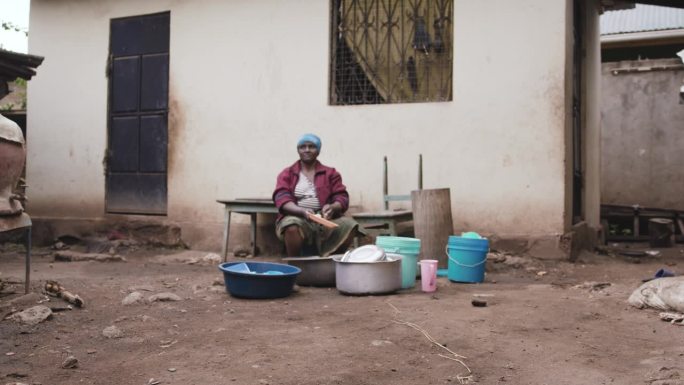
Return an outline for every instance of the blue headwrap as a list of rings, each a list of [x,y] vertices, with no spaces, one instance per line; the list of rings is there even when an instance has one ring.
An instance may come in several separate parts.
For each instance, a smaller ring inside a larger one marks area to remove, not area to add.
[[[317,148],[320,153],[321,147],[321,141],[319,137],[314,134],[313,134],[308,133],[301,136],[297,143],[298,148],[301,145],[306,142],[310,142],[314,144]]]

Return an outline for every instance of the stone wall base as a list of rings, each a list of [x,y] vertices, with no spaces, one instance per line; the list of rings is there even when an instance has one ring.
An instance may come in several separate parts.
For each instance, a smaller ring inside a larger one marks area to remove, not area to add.
[[[32,231],[33,243],[38,246],[46,246],[52,244],[61,238],[72,237],[81,239],[91,237],[106,237],[110,239],[129,239],[144,244],[166,247],[181,247],[185,245],[181,236],[181,227],[175,224],[155,221],[106,219],[65,219],[32,217],[33,227]]]
[[[133,240],[142,244],[164,247],[187,247],[197,250],[212,251],[218,253],[222,250],[223,230],[223,223],[181,223],[163,220],[156,220],[107,218],[97,219],[51,218],[32,217],[33,227],[33,243],[38,246],[46,246],[54,244],[60,237],[73,237],[81,239],[91,237],[118,237]],[[261,255],[282,255],[283,247],[280,241],[275,236],[273,216],[259,215],[257,222],[257,246]],[[229,247],[229,253],[251,250],[250,243],[250,224],[233,221],[231,228]]]
[[[525,238],[521,237],[517,238],[499,238],[495,236],[490,237],[491,245],[491,250],[513,254],[525,254],[537,259],[548,260],[561,260],[574,262],[583,250],[592,251],[598,246],[601,233],[600,230],[594,228],[583,222],[581,222],[573,226],[572,230],[565,234]]]

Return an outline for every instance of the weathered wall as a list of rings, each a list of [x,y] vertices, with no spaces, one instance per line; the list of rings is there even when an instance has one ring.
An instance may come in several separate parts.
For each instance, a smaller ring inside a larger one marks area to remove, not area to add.
[[[47,57],[29,88],[29,150],[28,169],[32,214],[43,217],[104,218],[104,180],[102,162],[106,145],[107,80],[105,76],[110,18],[171,11],[170,83],[169,190],[168,220],[181,224],[193,245],[218,248],[223,213],[214,199],[222,197],[270,196],[277,172],[296,159],[295,141],[303,131],[317,132],[323,140],[321,161],[340,169],[357,210],[381,208],[382,156],[390,157],[390,193],[406,193],[416,187],[418,153],[424,154],[424,188],[450,187],[455,231],[470,230],[507,236],[553,236],[564,232],[565,175],[567,3],[542,0],[455,0],[453,102],[363,106],[328,106],[329,38],[329,2],[316,0],[246,2],[210,0],[186,1],[118,1],[33,0],[31,11],[30,52]]]
[[[678,70],[648,71],[650,67],[681,65],[681,61],[673,59],[646,61],[604,63],[602,73],[603,94],[602,99],[602,162],[601,175],[602,203],[629,205],[638,204],[643,206],[684,210],[684,151],[684,105],[679,103],[679,90],[684,79],[684,68]],[[633,72],[624,72],[620,69],[631,68]]]

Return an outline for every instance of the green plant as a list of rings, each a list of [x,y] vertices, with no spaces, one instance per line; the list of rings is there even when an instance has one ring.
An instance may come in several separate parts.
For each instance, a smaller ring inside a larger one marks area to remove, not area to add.
[[[28,36],[28,30],[17,25],[11,22],[2,21],[1,23],[0,21],[0,25],[4,30],[18,32],[22,33],[26,36]]]
[[[20,88],[24,91],[19,93],[20,97],[21,97],[20,102],[20,109],[22,110],[26,110],[27,104],[27,95],[26,91],[27,85],[27,80],[20,78],[15,78],[14,83],[16,88]]]
[[[617,234],[619,230],[619,226],[615,224],[611,224],[610,226],[609,224],[609,231],[608,231],[610,235],[617,235]]]

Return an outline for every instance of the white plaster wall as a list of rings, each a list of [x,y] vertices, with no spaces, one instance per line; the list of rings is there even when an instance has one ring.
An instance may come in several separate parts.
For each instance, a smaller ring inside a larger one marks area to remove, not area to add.
[[[424,188],[450,187],[455,230],[471,230],[508,236],[554,235],[564,231],[565,162],[566,3],[543,0],[455,0],[453,102],[364,106],[328,106],[329,46],[329,2],[320,0],[197,1],[118,1],[32,0],[29,52],[47,57],[29,86],[29,144],[28,175],[34,216],[98,218],[104,217],[104,180],[102,162],[106,146],[107,81],[105,74],[110,18],[171,11],[170,64],[169,202],[168,219],[189,226],[218,226],[223,220],[217,197],[270,196],[278,171],[296,160],[295,142],[301,133],[312,131],[323,139],[321,162],[339,168],[357,209],[381,208],[382,156],[389,156],[390,193],[407,193],[417,186],[418,153],[424,156]],[[220,237],[220,230],[210,236]]]

